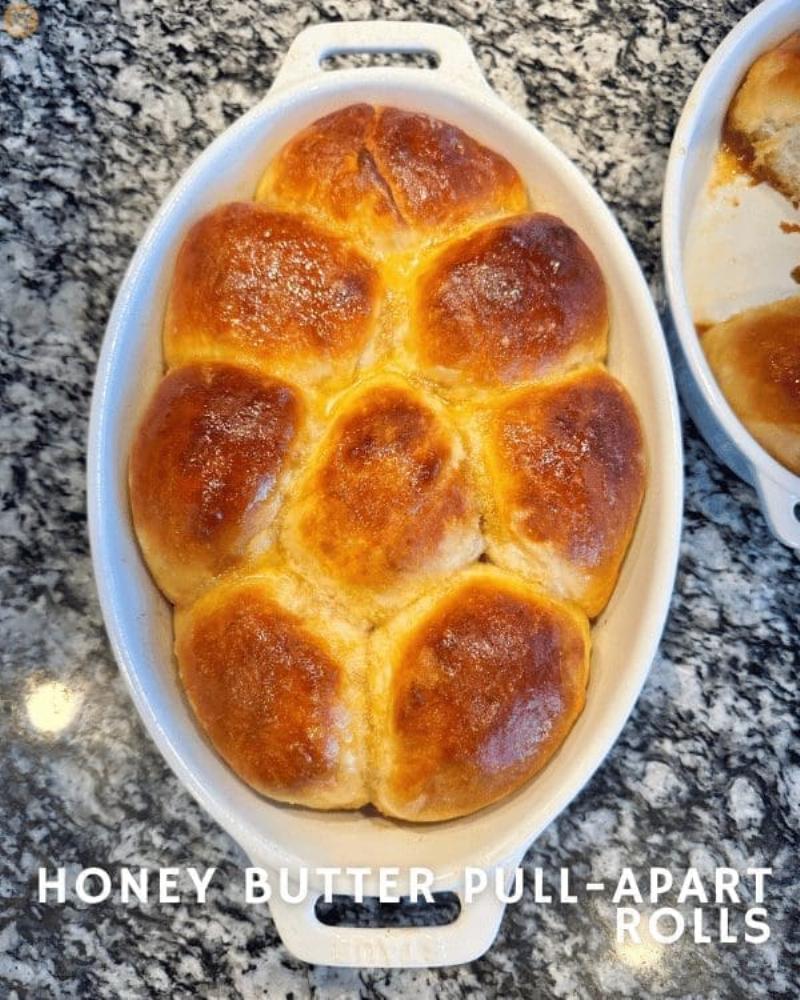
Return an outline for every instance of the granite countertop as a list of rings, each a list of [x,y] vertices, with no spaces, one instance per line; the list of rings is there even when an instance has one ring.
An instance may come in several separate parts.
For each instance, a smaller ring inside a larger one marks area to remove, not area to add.
[[[771,538],[750,487],[732,477],[685,421],[687,489],[682,554],[667,632],[644,693],[615,748],[588,786],[530,850],[525,865],[552,871],[566,865],[582,877],[617,874],[622,866],[773,867],[766,900],[773,934],[764,946],[680,943],[634,961],[615,947],[607,910],[599,904],[536,906],[529,882],[523,903],[509,908],[493,950],[472,965],[441,970],[359,971],[307,967],[284,950],[264,907],[244,907],[238,873],[245,856],[179,785],[140,724],[108,648],[93,585],[86,532],[84,457],[88,409],[96,359],[114,294],[137,242],[167,190],[203,147],[266,92],[289,42],[304,25],[329,18],[416,17],[451,24],[466,33],[495,89],[579,164],[621,220],[661,305],[658,211],[670,137],[691,84],[715,46],[752,4],[703,0],[541,2],[434,0],[428,3],[313,0],[302,2],[54,2],[40,5],[38,30],[22,40],[1,32],[0,324],[3,336],[0,446],[2,567],[0,993],[8,997],[364,997],[485,995],[503,997],[754,997],[799,994],[797,938],[790,940],[790,900],[797,894],[800,769],[798,750],[798,557]],[[219,867],[207,905],[41,905],[36,901],[35,870],[56,865]]]

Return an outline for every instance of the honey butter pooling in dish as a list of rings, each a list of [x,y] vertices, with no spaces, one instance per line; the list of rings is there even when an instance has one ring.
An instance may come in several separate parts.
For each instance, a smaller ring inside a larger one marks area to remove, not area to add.
[[[536,211],[511,163],[451,125],[425,115],[361,104],[335,111],[295,136],[268,165],[253,201],[221,205],[192,225],[178,254],[163,331],[167,370],[140,422],[130,457],[130,503],[141,550],[159,587],[175,606],[176,658],[186,695],[209,741],[240,777],[271,798],[315,808],[357,808],[371,802],[386,815],[414,821],[443,820],[471,813],[509,795],[543,767],[565,738],[584,705],[590,658],[590,623],[610,597],[639,512],[645,481],[644,445],[636,411],[624,387],[604,368],[608,331],[606,288],[598,263],[579,235],[557,217]]]

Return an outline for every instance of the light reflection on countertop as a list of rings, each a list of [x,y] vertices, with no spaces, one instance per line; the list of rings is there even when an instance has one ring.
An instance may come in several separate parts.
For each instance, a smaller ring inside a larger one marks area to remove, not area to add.
[[[25,697],[25,707],[30,724],[37,732],[54,735],[62,732],[74,721],[80,709],[82,698],[80,692],[61,682],[45,680],[34,683]]]
[[[654,972],[664,963],[668,953],[668,948],[653,938],[648,928],[646,914],[640,925],[638,929],[639,943],[627,938],[623,941],[615,940],[614,951],[617,959],[625,965],[634,970]]]

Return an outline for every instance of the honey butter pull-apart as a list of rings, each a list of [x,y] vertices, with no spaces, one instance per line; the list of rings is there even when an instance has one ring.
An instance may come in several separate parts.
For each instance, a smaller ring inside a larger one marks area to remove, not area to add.
[[[331,113],[292,138],[267,167],[254,201],[220,205],[193,223],[178,253],[163,331],[168,371],[144,410],[130,457],[130,507],[144,558],[175,611],[176,657],[181,681],[202,730],[228,765],[259,792],[279,800],[320,809],[357,808],[370,802],[389,816],[424,822],[462,816],[496,802],[528,781],[555,754],[584,706],[590,651],[589,621],[609,599],[633,531],[644,488],[644,444],[635,409],[624,388],[604,370],[609,311],[603,275],[591,250],[562,219],[529,210],[527,190],[511,163],[452,125],[416,112],[360,104]]]
[[[303,406],[296,389],[270,376],[227,364],[207,363],[188,365],[171,371],[161,382],[142,419],[130,458],[130,493],[133,518],[139,542],[158,585],[174,603],[186,603],[223,572],[241,564],[249,546],[260,539],[262,546],[274,537],[274,520],[283,483],[303,418]]]
[[[496,562],[539,582],[551,592],[578,603],[591,618],[599,614],[609,600],[638,515],[644,491],[645,469],[642,433],[636,411],[625,389],[600,366],[579,369],[564,377],[514,391],[498,401],[489,416],[482,442],[489,513],[487,528],[489,553]]]

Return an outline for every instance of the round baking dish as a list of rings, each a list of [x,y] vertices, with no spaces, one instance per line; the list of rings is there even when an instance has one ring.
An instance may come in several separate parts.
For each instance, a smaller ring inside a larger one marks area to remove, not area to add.
[[[101,353],[92,406],[88,457],[89,523],[97,585],[111,643],[140,715],[161,752],[188,789],[242,847],[255,864],[269,868],[399,866],[403,888],[411,866],[425,866],[435,873],[434,890],[460,890],[466,866],[514,868],[534,838],[570,801],[608,753],[633,706],[655,654],[668,609],[678,553],[682,507],[682,457],[677,404],[668,357],[658,318],[636,260],[611,214],[573,165],[531,126],[508,109],[490,90],[461,35],[449,28],[404,22],[352,22],[311,27],[296,38],[267,97],[207,149],[169,195],[139,246],[118,295]],[[251,197],[265,163],[290,136],[323,114],[356,101],[390,104],[448,119],[505,156],[519,169],[538,208],[558,213],[580,233],[601,263],[609,288],[612,333],[609,368],[626,384],[639,409],[646,440],[649,484],[637,529],[613,598],[595,627],[592,673],[585,710],[559,752],[543,772],[519,792],[495,806],[460,820],[420,827],[365,813],[324,813],[285,806],[259,796],[229,770],[201,734],[183,696],[173,664],[170,607],[154,585],[140,557],[130,519],[127,492],[127,458],[135,424],[162,371],[161,326],[176,251],[189,224],[220,201]],[[325,927],[314,917],[314,894],[295,906],[274,899],[271,912],[286,946],[299,957],[315,963],[369,966],[424,966],[467,962],[487,950],[496,934],[504,906],[486,892],[446,927],[363,929]],[[431,51],[439,60],[438,69],[377,68],[322,71],[319,60],[330,54],[350,51]],[[377,874],[365,880],[367,895],[377,892]],[[347,879],[339,879],[336,891],[349,891]],[[312,870],[311,887],[322,889]]]
[[[691,215],[710,175],[719,145],[723,121],[732,97],[754,59],[800,27],[800,10],[796,0],[767,0],[744,18],[722,42],[699,76],[685,106],[673,140],[668,163],[662,207],[662,248],[666,287],[672,322],[668,334],[681,397],[708,444],[737,475],[756,487],[765,518],[776,537],[786,545],[800,548],[800,479],[779,463],[760,446],[735,414],[718,385],[705,356],[693,320],[685,282],[684,257]]]

